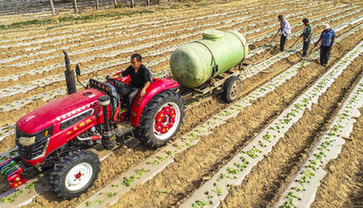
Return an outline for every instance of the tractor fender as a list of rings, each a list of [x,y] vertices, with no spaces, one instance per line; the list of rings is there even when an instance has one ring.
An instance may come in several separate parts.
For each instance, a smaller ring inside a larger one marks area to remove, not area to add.
[[[175,89],[175,90],[180,87],[180,84],[171,78],[165,78],[161,79],[154,79],[154,80],[147,89],[146,91],[146,95],[145,96],[140,98],[140,93],[137,95],[134,103],[132,109],[131,113],[130,122],[132,126],[138,127],[140,119],[140,117],[144,108],[149,101],[157,94],[163,91],[170,89]]]

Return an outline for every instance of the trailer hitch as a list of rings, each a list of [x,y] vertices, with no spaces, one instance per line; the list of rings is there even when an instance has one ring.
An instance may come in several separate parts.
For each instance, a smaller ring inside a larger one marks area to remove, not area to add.
[[[14,189],[27,182],[27,179],[22,177],[21,174],[24,170],[11,158],[6,161],[0,164],[0,172],[3,177],[8,181],[10,186]]]

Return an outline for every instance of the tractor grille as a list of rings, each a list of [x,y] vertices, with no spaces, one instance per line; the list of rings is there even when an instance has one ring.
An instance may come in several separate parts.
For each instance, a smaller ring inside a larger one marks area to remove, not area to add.
[[[18,152],[21,157],[27,160],[31,160],[36,158],[43,155],[43,151],[48,142],[48,138],[50,137],[51,133],[48,135],[44,137],[44,131],[31,135],[29,135],[21,131],[17,128],[16,131],[16,144],[18,148]],[[23,137],[31,137],[33,136],[36,135],[35,143],[31,145],[27,146],[24,146],[19,143],[18,138]]]

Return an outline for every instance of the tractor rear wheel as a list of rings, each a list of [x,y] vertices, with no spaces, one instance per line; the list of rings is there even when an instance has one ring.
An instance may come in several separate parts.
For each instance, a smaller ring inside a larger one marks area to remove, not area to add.
[[[178,93],[174,92],[175,91],[166,90],[154,96],[148,103],[143,110],[138,128],[137,133],[141,141],[147,146],[151,148],[156,148],[164,145],[178,132],[184,116],[184,106],[183,101]]]
[[[97,178],[100,171],[100,162],[97,155],[93,152],[89,150],[77,150],[79,151],[70,152],[67,156],[62,157],[60,162],[54,166],[54,170],[50,175],[50,182],[51,190],[58,197],[66,199],[70,199],[79,196],[91,187]]]

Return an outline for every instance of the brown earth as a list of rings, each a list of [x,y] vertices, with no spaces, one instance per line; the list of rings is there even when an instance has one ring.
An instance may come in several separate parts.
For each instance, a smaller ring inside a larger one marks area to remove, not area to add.
[[[238,117],[232,119],[214,131],[212,135],[200,138],[200,142],[176,157],[176,161],[159,174],[141,186],[137,186],[121,197],[116,207],[174,207],[179,205],[218,170],[240,149],[248,143],[264,126],[270,122],[292,102],[298,96],[327,70],[313,61],[309,67],[302,68],[299,74],[275,90],[243,110]],[[303,160],[306,154],[332,118],[337,108],[344,99],[355,81],[362,76],[363,65],[361,59],[351,64],[319,101],[319,105],[314,105],[311,111],[306,112],[302,120],[298,122],[278,144],[276,148],[252,171],[241,187],[236,187],[222,204],[223,207],[241,207],[241,201],[245,207],[271,206],[276,198]],[[340,157],[332,163],[329,174],[330,180],[325,180],[319,190],[315,207],[323,207],[329,205],[330,197],[334,198],[332,193],[343,193],[336,203],[338,207],[344,207],[359,203],[362,190],[362,146],[356,140],[360,138],[362,119],[355,126],[351,142],[347,142]],[[85,200],[108,183],[147,157],[153,154],[153,150],[139,146],[132,149],[120,148],[102,163],[102,170],[97,181],[89,191],[78,198],[68,201],[56,199],[53,195],[49,193],[36,197],[27,207],[73,207]],[[192,128],[205,121],[213,115],[228,106],[220,101],[219,97],[213,97],[187,110],[183,126],[177,137],[178,139]],[[243,81],[243,95],[280,73],[301,59],[296,55],[292,55],[271,66],[268,73],[261,73]],[[362,40],[363,29],[348,39],[344,40],[333,48],[331,60],[328,67],[332,66],[337,60]],[[1,124],[13,123],[23,114],[44,104],[44,101],[37,101],[20,109],[15,116],[13,112],[5,113],[0,113],[2,117]],[[43,92],[63,86],[63,82],[30,91],[26,96],[33,96]],[[127,66],[123,65],[106,69],[101,72],[96,72],[84,77],[83,80],[106,73],[110,73]],[[14,146],[13,137],[9,137],[0,143],[0,150],[4,151]],[[24,93],[4,99],[2,102],[7,103],[24,97]],[[162,16],[162,12],[155,14],[136,15],[136,18],[149,18]],[[232,2],[222,6],[228,8],[237,6],[243,8],[245,3]],[[351,168],[343,172],[339,169],[348,161],[354,161]],[[354,17],[362,16],[362,12],[356,15],[335,21],[329,24],[335,25]],[[200,11],[207,11],[203,8],[189,9],[189,14],[193,15]],[[168,63],[160,63],[156,68],[155,72],[168,67]],[[253,48],[267,44],[271,40],[265,40],[254,44]],[[33,76],[24,76],[19,83],[32,81]],[[340,180],[344,174],[343,180],[344,186],[338,188],[334,183]],[[154,196],[155,191],[166,191],[174,194],[162,194]],[[93,63],[102,63],[110,59],[95,59]],[[44,74],[46,76],[51,76],[64,69]],[[258,60],[266,54],[262,53],[252,58]],[[260,21],[257,20],[235,26],[238,27]],[[172,44],[185,42],[191,39],[173,41]],[[166,10],[167,15],[172,16],[175,10]],[[162,48],[172,43],[166,43],[156,47]],[[254,5],[263,5],[267,2],[260,1]],[[275,49],[267,58],[277,53]],[[287,47],[292,46],[292,41],[288,41]],[[161,57],[171,56],[169,52]],[[296,135],[302,135],[298,139],[294,139]],[[43,66],[51,63],[44,61]],[[262,34],[274,31],[270,29]],[[10,82],[1,86],[10,86]],[[180,14],[186,12],[181,8]],[[250,40],[256,36],[246,37]],[[357,151],[351,151],[357,146]],[[270,24],[265,22],[261,26]],[[351,26],[341,32],[349,30]],[[149,56],[147,60],[154,60]],[[131,19],[122,19],[126,22]],[[354,152],[350,158],[350,152]],[[22,31],[16,34],[21,35]],[[288,11],[292,13],[297,11]]]

